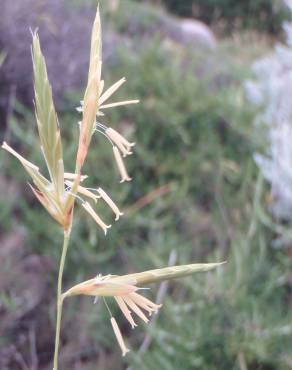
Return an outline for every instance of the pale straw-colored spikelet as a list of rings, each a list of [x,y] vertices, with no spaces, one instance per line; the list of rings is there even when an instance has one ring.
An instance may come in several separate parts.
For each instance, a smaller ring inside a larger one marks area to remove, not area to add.
[[[34,171],[39,171],[39,168],[35,165],[27,160],[18,153],[4,141],[2,145],[2,148],[10,153],[16,157],[22,164],[26,169],[30,169]]]
[[[44,157],[50,177],[50,181],[45,178],[39,171],[38,167],[28,161],[19,154],[6,143],[3,143],[2,148],[6,150],[16,157],[22,164],[31,177],[36,188],[31,187],[33,192],[42,205],[45,207],[48,212],[57,222],[63,226],[64,230],[68,228],[67,218],[66,217],[67,211],[64,205],[65,198],[64,169],[60,129],[52,96],[52,90],[48,78],[45,60],[41,50],[39,39],[37,33],[33,33],[32,52],[34,81],[35,103],[35,112],[42,153]]]
[[[62,196],[64,192],[64,170],[62,148],[60,130],[52,95],[52,89],[48,78],[45,60],[41,50],[39,39],[37,32],[33,34],[32,52],[35,98],[35,111],[42,151],[45,159],[52,183],[54,184],[54,189],[59,196]]]
[[[68,217],[68,222],[72,223],[73,210],[75,201],[82,176],[81,171],[87,155],[92,135],[94,131],[96,118],[98,111],[98,100],[101,88],[100,84],[101,78],[102,54],[100,13],[99,12],[99,7],[97,10],[92,30],[91,37],[90,56],[88,78],[87,86],[85,92],[83,101],[82,118],[80,125],[79,141],[76,158],[76,176],[66,200],[65,204],[65,208],[67,211]]]
[[[124,316],[133,329],[137,326],[132,316],[132,312],[147,324],[149,320],[143,311],[147,312],[150,317],[152,313],[156,313],[163,306],[152,301],[136,292],[142,289],[138,286],[146,285],[176,278],[179,278],[193,274],[200,271],[209,271],[221,265],[223,263],[211,263],[207,264],[193,264],[169,267],[120,276],[112,275],[103,276],[99,275],[96,277],[74,286],[63,294],[63,298],[78,295],[87,295],[96,297],[113,297],[121,310]],[[117,323],[111,319],[115,335],[124,355],[128,352]]]
[[[76,163],[78,171],[80,172],[86,158],[94,127],[98,110],[98,100],[100,92],[101,68],[102,63],[101,60],[101,29],[99,9],[98,8],[93,26],[91,41],[90,61],[89,66],[88,81],[84,97],[83,108],[83,116],[80,131],[79,144],[78,146],[77,159]]]
[[[121,276],[122,277],[117,277],[118,281],[122,281],[135,280],[139,286],[147,285],[153,283],[158,283],[162,281],[175,279],[184,277],[189,276],[197,272],[205,272],[215,269],[226,262],[220,262],[218,263],[209,263],[181,265],[162,268],[160,269],[149,270],[144,272],[139,273],[135,273]],[[115,278],[112,279],[115,281]]]
[[[5,142],[2,143],[2,148],[10,153],[17,158],[24,167],[27,172],[31,177],[37,189],[32,188],[33,192],[42,205],[43,205],[51,216],[60,224],[64,227],[64,218],[63,205],[58,193],[57,193],[55,189],[54,184],[47,180],[39,171],[38,167],[33,164],[27,160],[18,153]]]

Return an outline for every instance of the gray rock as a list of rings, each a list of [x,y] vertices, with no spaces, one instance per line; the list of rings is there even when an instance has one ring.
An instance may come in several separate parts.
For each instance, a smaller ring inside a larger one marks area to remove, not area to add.
[[[14,98],[16,98],[26,105],[32,106],[33,95],[31,55],[30,51],[31,37],[30,30],[38,28],[43,52],[46,58],[49,77],[53,90],[55,102],[58,109],[62,108],[63,99],[67,92],[82,89],[86,85],[91,27],[95,12],[94,5],[83,5],[72,5],[71,0],[2,0],[1,5],[0,32],[0,52],[3,51],[7,54],[4,63],[0,68],[0,121],[2,126],[7,120],[7,116],[12,110]],[[198,46],[213,48],[217,45],[215,38],[211,30],[203,23],[193,20],[180,20],[167,14],[161,10],[143,4],[127,3],[114,0],[103,5],[103,9],[107,9],[111,12],[110,21],[103,24],[103,54],[104,66],[116,62],[116,50],[120,45],[127,49],[127,53],[132,52],[139,54],[140,48],[144,48],[155,37],[173,41],[187,47],[192,47],[195,51]],[[115,19],[114,14],[124,23],[122,29],[111,22]]]
[[[18,99],[27,104],[31,105],[33,97],[32,80],[32,68],[30,48],[31,40],[30,29],[39,28],[39,32],[43,51],[46,57],[49,77],[53,85],[54,93],[60,97],[60,93],[81,84],[85,77],[84,68],[87,62],[88,48],[89,20],[93,15],[88,13],[87,17],[78,17],[67,10],[62,1],[54,0],[41,2],[32,0],[4,0],[1,5],[0,38],[0,49],[6,53],[5,61],[0,70],[0,81],[1,89],[0,100],[1,118],[5,117],[6,109],[9,104],[8,100],[12,89]],[[80,53],[80,48],[87,52]]]
[[[88,65],[91,27],[95,14],[95,9],[91,6],[69,6],[69,2],[65,0],[46,0],[42,1],[30,0],[2,0],[1,5],[0,34],[0,51],[6,52],[6,58],[0,69],[0,112],[1,122],[5,121],[11,91],[23,103],[31,106],[33,98],[32,73],[32,67],[30,47],[31,43],[31,30],[38,28],[43,52],[46,58],[49,77],[51,82],[56,102],[60,106],[61,99],[66,92],[83,88],[86,84]],[[104,42],[105,58],[112,54],[112,50],[115,44],[108,42],[111,33],[105,32]]]
[[[217,44],[216,39],[213,33],[209,27],[203,23],[199,21],[191,19],[185,19],[180,21],[180,25],[181,35],[182,42],[194,45],[200,44],[201,45],[210,48],[215,48]]]

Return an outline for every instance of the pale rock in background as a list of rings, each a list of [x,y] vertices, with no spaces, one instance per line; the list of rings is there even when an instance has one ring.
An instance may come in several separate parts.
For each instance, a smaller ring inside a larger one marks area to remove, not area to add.
[[[183,40],[188,43],[196,45],[199,43],[200,45],[211,48],[215,48],[217,44],[216,39],[213,33],[209,27],[204,23],[197,20],[189,19],[185,19],[180,22],[180,26]]]
[[[292,220],[292,112],[292,23],[285,23],[283,27],[286,35],[286,45],[281,44],[277,44],[273,54],[259,60],[254,63],[253,68],[255,79],[247,81],[245,85],[247,96],[250,101],[261,110],[256,119],[255,126],[259,131],[260,135],[264,134],[264,140],[267,147],[264,154],[255,154],[255,160],[264,176],[271,183],[272,202],[271,211],[276,216],[285,219]],[[292,9],[292,2],[287,1],[287,5]]]

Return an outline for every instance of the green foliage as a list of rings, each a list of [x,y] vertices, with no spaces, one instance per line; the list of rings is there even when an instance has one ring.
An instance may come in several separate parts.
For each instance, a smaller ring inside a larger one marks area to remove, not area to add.
[[[271,233],[262,225],[260,203],[264,190],[261,178],[257,184],[254,197],[251,196],[251,187],[242,190],[241,196],[245,195],[246,203],[242,210],[241,220],[231,229],[230,250],[226,267],[209,276],[206,281],[204,276],[186,280],[184,285],[178,284],[171,287],[172,294],[179,300],[165,299],[164,312],[155,328],[150,330],[152,341],[151,350],[146,352],[144,356],[132,356],[133,368],[151,369],[155,368],[172,369],[234,369],[252,368],[257,369],[289,369],[289,361],[291,354],[290,346],[292,333],[291,318],[288,307],[283,304],[287,298],[288,288],[286,277],[288,272],[281,269],[278,260],[280,253],[269,248]]]
[[[226,30],[242,28],[249,28],[256,29],[274,34],[280,32],[283,21],[288,18],[289,14],[282,1],[266,0],[247,0],[243,1],[231,0],[186,0],[182,1],[178,0],[163,0],[166,6],[173,12],[181,16],[188,17],[193,16],[200,19],[208,24],[220,22],[224,23]]]

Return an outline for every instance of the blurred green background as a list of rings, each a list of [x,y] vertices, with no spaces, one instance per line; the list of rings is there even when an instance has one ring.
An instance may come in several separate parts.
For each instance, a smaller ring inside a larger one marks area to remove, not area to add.
[[[65,304],[62,336],[61,369],[100,370],[136,369],[143,370],[220,370],[292,370],[291,258],[292,246],[277,249],[273,242],[277,237],[289,234],[290,223],[277,220],[268,212],[270,191],[252,158],[260,146],[253,124],[257,111],[245,98],[243,83],[251,74],[251,64],[255,59],[272,51],[274,42],[282,39],[281,24],[290,16],[280,3],[268,0],[247,1],[223,0],[169,0],[161,1],[101,0],[105,60],[103,68],[107,87],[124,75],[128,80],[115,99],[141,99],[140,105],[109,110],[103,120],[137,143],[133,155],[127,159],[127,167],[134,181],[121,185],[113,160],[111,148],[101,135],[94,138],[85,171],[89,176],[88,187],[101,186],[108,191],[125,212],[125,216],[113,226],[106,238],[78,206],[65,273],[64,286],[69,287],[98,273],[120,274],[165,266],[172,263],[179,264],[227,260],[227,264],[216,271],[191,277],[158,287],[152,286],[149,295],[154,300],[158,291],[163,297],[163,308],[152,324],[146,326],[142,324],[134,331],[130,329],[113,302],[108,302],[118,318],[132,352],[123,360],[110,326],[108,312],[102,303],[93,306],[91,298],[72,299]],[[56,276],[62,235],[59,229],[35,200],[27,185],[28,178],[17,161],[2,151],[0,155],[1,224],[0,269],[0,368],[4,370],[29,369],[51,369],[54,333]],[[13,30],[6,38],[0,37],[0,49],[5,58],[0,71],[2,76],[0,92],[2,137],[43,170],[31,100],[25,98],[32,93],[32,87],[23,86],[21,58],[16,60],[21,75],[17,81],[17,69],[13,65],[13,38],[20,34]],[[94,14],[94,1],[63,1],[55,3],[71,15],[64,23],[83,17],[87,44],[77,44],[67,52],[68,46],[58,31],[58,12],[35,2],[29,10],[30,15],[35,12],[45,56],[51,54],[41,27],[52,34],[61,51],[51,59],[60,61],[70,53],[79,61],[79,48],[89,49],[89,30]],[[76,69],[77,84],[71,87],[65,80],[56,96],[62,133],[66,169],[73,172],[77,144],[79,115],[75,109],[82,97],[85,80]],[[208,24],[200,38],[182,31],[181,25],[184,20],[178,17],[196,18]],[[9,2],[4,0],[4,10],[11,15],[22,10],[21,4],[10,12]],[[63,76],[57,71],[52,80],[53,88]],[[7,72],[5,62],[13,66]],[[112,217],[104,211],[104,219]],[[22,46],[29,51],[29,43]]]

